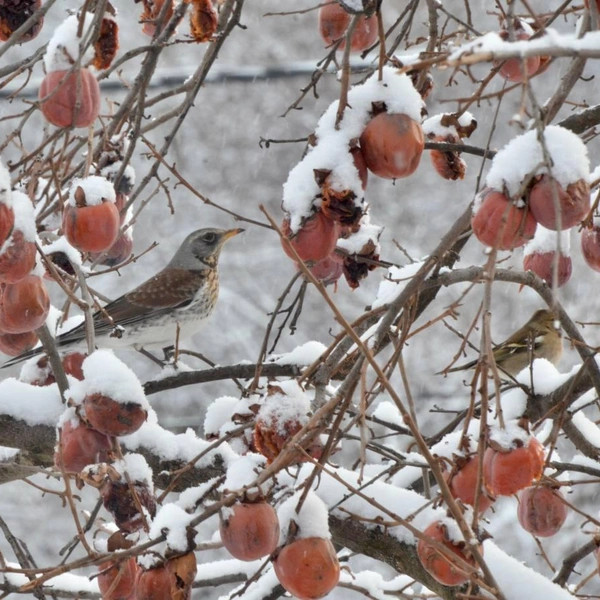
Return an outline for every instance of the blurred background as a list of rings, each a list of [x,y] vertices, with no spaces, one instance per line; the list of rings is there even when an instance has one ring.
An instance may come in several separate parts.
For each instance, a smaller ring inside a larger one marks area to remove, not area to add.
[[[317,86],[318,97],[310,91],[297,108],[282,116],[309,82],[311,68],[327,54],[317,28],[317,11],[299,12],[316,6],[310,1],[253,0],[245,3],[241,24],[225,42],[215,66],[230,72],[251,72],[253,68],[281,67],[281,76],[205,84],[166,158],[195,189],[214,203],[250,219],[265,222],[260,205],[280,222],[282,187],[291,168],[302,158],[305,143],[260,144],[261,138],[280,140],[303,138],[312,133],[321,114],[340,92],[336,73],[324,74]],[[246,232],[229,243],[221,258],[221,295],[210,323],[186,345],[220,366],[257,360],[271,311],[296,269],[283,253],[276,232],[236,220],[197,199],[162,168],[159,172],[171,189],[174,214],[160,191],[140,214],[134,229],[135,252],[141,252],[155,241],[159,246],[119,272],[93,278],[92,285],[113,299],[139,283],[164,266],[188,232],[205,226],[244,227]],[[443,181],[433,170],[426,150],[414,176],[393,182],[370,175],[367,192],[372,222],[383,226],[381,259],[400,265],[426,257],[474,197],[483,163],[479,156],[463,155],[468,167],[464,181]],[[460,372],[447,377],[435,375],[453,359],[461,341],[440,323],[411,339],[404,356],[421,425],[429,433],[440,429],[442,416],[430,409],[458,410],[468,405],[469,391]],[[60,547],[76,532],[58,497],[43,496],[22,482],[1,486],[0,513],[17,535],[24,537],[39,564],[52,564]],[[495,150],[523,131],[528,117],[521,109],[524,97],[519,87],[502,96],[496,128],[492,131],[492,120],[504,82],[496,77],[485,91],[489,96],[469,108],[480,125],[468,143],[484,148],[491,134]],[[234,383],[225,381],[174,390],[149,397],[162,425],[180,430],[190,426],[201,433],[205,408],[218,396],[240,395]],[[582,263],[577,232],[571,231],[574,273],[569,283],[558,291],[558,298],[576,321],[597,321],[598,307],[596,292],[600,276]],[[309,285],[296,331],[284,330],[275,352],[285,352],[311,339],[327,344],[339,330],[324,300]],[[543,304],[533,291],[508,284],[494,283],[492,333],[499,343]],[[514,498],[500,503],[489,527],[502,547],[550,576],[552,570],[544,562],[532,537],[519,529],[514,519]],[[466,74],[434,69],[435,88],[426,103],[429,115],[457,110],[457,99],[469,98],[476,86]],[[342,279],[336,289],[328,288],[347,320],[352,321],[372,303],[386,271],[378,268],[353,292]],[[191,75],[201,60],[206,46],[188,43],[165,48],[155,78]],[[26,57],[47,41],[55,28],[79,2],[60,0],[50,10],[41,33],[34,41],[8,51],[1,60],[6,65]],[[122,53],[147,42],[138,22],[141,5],[125,0],[116,3]],[[590,60],[582,78],[555,121],[599,96],[598,65]],[[559,539],[545,547],[551,561],[583,543],[581,518],[571,515]],[[555,60],[546,73],[531,83],[539,104],[552,94],[569,63],[567,58]],[[477,285],[462,301],[454,328],[466,332],[482,300],[483,288]],[[161,376],[159,367],[132,351],[117,352],[144,382]],[[459,285],[441,292],[415,326],[434,318],[462,295],[467,286]],[[482,32],[499,30],[493,3],[477,0],[468,3]],[[457,267],[485,263],[484,247],[473,238],[467,243]],[[21,141],[26,150],[34,148],[46,126],[38,112],[32,118]],[[409,39],[427,35],[426,2],[420,2]],[[391,26],[405,6],[405,2],[383,0],[385,26]],[[578,486],[577,495],[589,507],[598,502],[597,486]],[[133,58],[111,80],[133,81],[140,63]],[[522,269],[522,251],[501,254],[503,268]],[[10,90],[22,84],[34,92],[43,72],[39,62],[28,84],[24,78],[10,83]],[[140,146],[132,161],[140,181],[150,163]],[[3,115],[20,112],[24,99],[0,99]],[[446,0],[443,7],[464,19],[465,8],[462,0]],[[553,26],[561,31],[573,31],[575,16],[556,20]],[[567,370],[578,361],[576,354],[568,347],[559,369]],[[600,344],[597,327],[586,327],[583,331],[592,347]],[[598,163],[598,141],[593,138],[588,146],[592,170]],[[169,126],[153,129],[148,138],[159,145]],[[6,164],[21,154],[15,143],[1,157]],[[485,63],[471,69],[475,78],[483,78],[491,67]],[[1,120],[0,139],[4,139],[12,129],[12,120]],[[533,9],[554,10],[560,2],[531,3]],[[202,362],[184,356],[183,361],[192,368],[205,368]],[[291,77],[284,72],[302,65],[308,71]],[[12,561],[5,539],[0,540],[0,551]],[[600,593],[600,584],[589,583],[587,593]],[[351,592],[335,592],[331,597],[351,598]],[[51,290],[59,307],[61,295],[58,288]],[[109,98],[117,103],[121,95],[111,90]],[[145,199],[153,189],[151,184],[137,201]],[[169,110],[169,101],[160,104],[160,113]],[[110,113],[110,104],[104,101],[101,113]],[[412,54],[424,46],[401,50]],[[282,11],[299,11],[295,14],[269,14]],[[365,74],[355,74],[352,79],[359,82]],[[375,65],[376,55],[364,60]],[[387,567],[376,567],[390,577]],[[182,24],[180,37],[188,33]]]

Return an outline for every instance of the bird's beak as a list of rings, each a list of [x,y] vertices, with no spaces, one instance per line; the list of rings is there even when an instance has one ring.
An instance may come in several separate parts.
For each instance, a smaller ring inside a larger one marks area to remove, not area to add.
[[[226,242],[226,241],[235,236],[245,231],[245,230],[241,228],[238,228],[234,229],[227,230],[223,233],[222,238],[222,243]]]

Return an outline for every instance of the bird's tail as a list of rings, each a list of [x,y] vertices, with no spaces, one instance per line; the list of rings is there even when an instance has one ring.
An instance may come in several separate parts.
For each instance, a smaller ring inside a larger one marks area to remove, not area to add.
[[[439,374],[444,374],[466,370],[473,368],[477,365],[478,360],[474,360],[467,363],[450,368],[444,369],[436,374],[441,375]]]
[[[0,367],[0,369],[10,368],[11,367],[43,353],[44,349],[42,345],[40,345],[30,350],[25,352],[24,352],[14,357],[3,363]]]

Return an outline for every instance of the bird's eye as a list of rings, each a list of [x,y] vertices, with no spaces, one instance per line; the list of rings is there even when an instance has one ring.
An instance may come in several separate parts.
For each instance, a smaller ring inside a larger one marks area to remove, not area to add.
[[[214,243],[216,240],[216,234],[213,232],[208,232],[204,234],[202,239],[205,243],[210,244]]]

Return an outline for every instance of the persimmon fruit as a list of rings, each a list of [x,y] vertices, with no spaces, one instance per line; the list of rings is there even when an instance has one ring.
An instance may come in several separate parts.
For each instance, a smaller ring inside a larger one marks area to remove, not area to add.
[[[335,2],[322,6],[319,10],[318,22],[320,35],[327,46],[331,45],[340,39],[344,37],[352,16],[337,2]],[[361,52],[372,46],[377,41],[378,35],[377,15],[373,15],[368,17],[363,15],[359,18],[351,38],[351,52]],[[344,39],[338,47],[338,50],[344,50],[346,43]]]
[[[535,480],[539,479],[542,475],[545,459],[543,445],[533,437],[525,444],[507,449],[496,449],[488,446],[484,455],[483,471],[485,484],[492,495],[511,495],[528,486]]]
[[[583,180],[568,185],[566,190],[552,178],[544,174],[532,187],[529,196],[529,206],[532,214],[536,221],[548,229],[555,230],[559,228],[557,218],[555,193],[560,213],[560,229],[563,230],[571,228],[581,222],[587,215],[590,209],[590,194],[589,184]]]
[[[64,70],[50,71],[44,78],[40,86],[39,93],[40,108],[47,121],[59,127],[87,127],[93,124],[99,114],[100,104],[100,89],[95,75],[86,67],[69,71]]]
[[[600,225],[594,225],[591,227],[584,227],[581,233],[581,243],[582,253],[586,263],[595,271],[600,271]]]
[[[119,436],[128,435],[138,430],[146,420],[147,416],[147,412],[140,404],[132,402],[119,402],[107,396],[100,393],[88,394],[84,399],[83,403],[86,419],[93,428],[107,435],[114,436]]]
[[[5,250],[0,255],[0,282],[5,283],[15,283],[25,278],[32,270],[35,266],[36,258],[36,250],[35,243],[25,238],[24,233],[20,230],[14,230]]]
[[[488,189],[482,192],[482,202],[472,218],[471,223],[474,234],[480,242],[488,246],[495,247],[500,250],[510,250],[523,245],[528,241],[533,238],[537,224],[530,212],[524,208],[518,207],[502,193],[497,191]]]
[[[444,585],[451,586],[458,586],[469,580],[469,575],[456,563],[452,561],[427,539],[428,538],[441,544],[459,558],[475,567],[476,563],[472,557],[465,554],[464,549],[464,544],[458,544],[452,541],[448,535],[446,526],[441,521],[434,521],[423,532],[423,538],[419,539],[417,546],[417,554],[422,565],[435,580]]]
[[[112,447],[111,438],[89,427],[82,423],[74,424],[70,421],[66,421],[62,426],[59,440],[54,455],[54,462],[57,467],[61,467],[68,472],[79,472],[88,465],[107,461]]]
[[[0,352],[1,352],[9,356],[16,356],[33,348],[38,343],[39,339],[37,335],[34,331],[30,331],[22,333],[14,334],[0,332]]]
[[[460,499],[464,503],[474,507],[477,487],[477,474],[479,461],[477,455],[467,458],[465,462],[451,471],[447,471],[445,475],[448,482],[449,488],[454,498]],[[481,489],[479,494],[478,505],[479,512],[484,512],[493,502],[487,493],[485,489]]]
[[[318,211],[307,220],[306,219],[296,234],[292,234],[288,220],[284,220],[282,227],[282,234],[289,239],[292,246],[296,251],[300,258],[305,262],[313,262],[319,261],[330,255],[334,249],[340,233],[340,228],[337,222],[329,218],[322,211]],[[282,239],[282,246],[285,253],[291,258],[295,258],[285,242]]]
[[[383,178],[394,179],[410,176],[417,168],[424,148],[424,135],[420,124],[405,114],[383,112],[371,118],[360,136],[360,145],[366,165],[371,172]]]
[[[0,292],[0,332],[18,334],[35,330],[44,324],[50,308],[50,299],[42,278],[36,275],[29,274],[18,282],[4,285]]]
[[[532,271],[542,279],[549,285],[552,285],[553,279],[554,263],[558,260],[557,269],[557,287],[561,287],[569,281],[572,273],[572,262],[571,257],[555,251],[547,252],[534,252],[526,254],[523,259],[523,269],[526,271]]]
[[[550,537],[556,534],[561,528],[567,518],[567,507],[561,492],[557,489],[544,486],[531,486],[522,490],[519,494],[518,520],[522,527],[527,531],[538,537]]]
[[[246,561],[252,561],[271,554],[277,546],[279,537],[279,524],[276,512],[271,505],[264,501],[258,502],[238,502],[228,509],[225,517],[221,516],[220,525],[221,540],[224,546],[234,558]]]
[[[300,600],[311,600],[320,598],[330,592],[339,582],[340,568],[336,553],[332,543],[329,539],[314,537],[297,539],[281,548],[273,563],[276,576],[283,587],[291,594]]]

